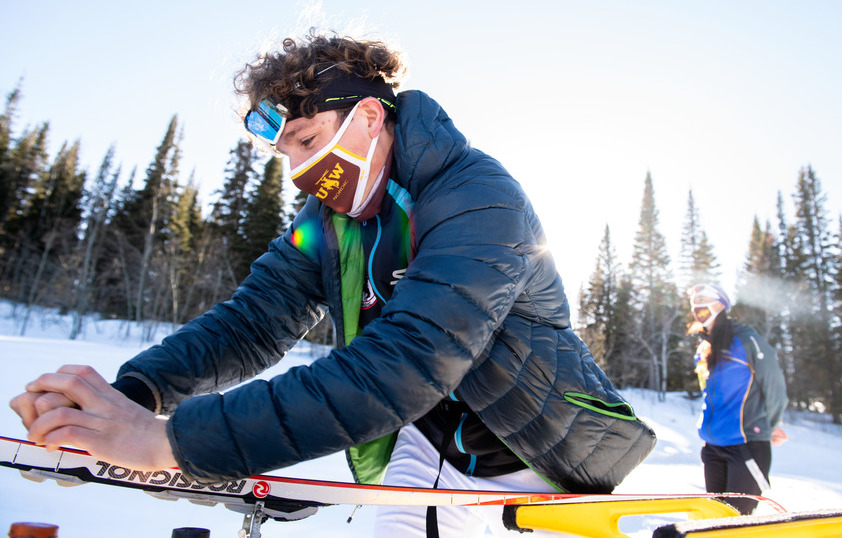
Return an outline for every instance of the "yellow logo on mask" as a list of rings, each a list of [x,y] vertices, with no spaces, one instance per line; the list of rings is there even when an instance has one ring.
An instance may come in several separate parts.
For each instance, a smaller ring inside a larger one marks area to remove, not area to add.
[[[325,199],[331,191],[339,186],[341,177],[344,172],[339,163],[336,163],[332,171],[326,171],[317,182],[319,188],[315,195],[320,199]]]

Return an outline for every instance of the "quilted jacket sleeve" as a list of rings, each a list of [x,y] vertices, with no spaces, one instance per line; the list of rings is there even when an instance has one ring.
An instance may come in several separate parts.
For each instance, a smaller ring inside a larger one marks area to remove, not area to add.
[[[192,396],[226,388],[251,378],[279,361],[324,314],[321,273],[317,258],[292,245],[293,232],[298,226],[294,224],[286,234],[272,242],[267,252],[252,264],[251,272],[229,301],[216,305],[213,309],[188,323],[175,333],[124,364],[118,372],[118,379],[127,376],[143,380],[155,394],[160,407],[156,411],[170,415],[180,403]],[[315,219],[305,211],[300,216],[303,222],[311,223]]]

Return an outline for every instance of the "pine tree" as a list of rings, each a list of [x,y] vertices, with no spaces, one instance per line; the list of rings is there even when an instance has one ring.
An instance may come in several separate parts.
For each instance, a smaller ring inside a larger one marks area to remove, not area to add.
[[[104,315],[130,320],[135,320],[134,309],[133,277],[137,274],[129,269],[136,258],[137,249],[129,242],[129,234],[135,234],[136,231],[129,216],[128,208],[133,206],[136,193],[134,187],[138,172],[135,165],[129,174],[124,184],[115,195],[113,212],[109,216],[104,224],[102,235],[102,244],[99,255],[95,263],[97,285],[91,300],[96,309]]]
[[[21,225],[26,234],[30,250],[27,263],[31,277],[26,286],[26,309],[21,326],[21,335],[25,334],[31,308],[37,304],[43,304],[44,298],[52,296],[54,301],[72,280],[71,276],[62,271],[62,257],[68,257],[76,244],[82,211],[81,206],[85,173],[79,170],[79,141],[68,148],[66,142],[61,148],[53,164],[37,184],[27,212],[21,219]],[[58,278],[64,281],[56,285]],[[57,305],[61,307],[61,301],[56,301]]]
[[[127,272],[126,280],[133,289],[132,308],[135,321],[141,321],[148,316],[154,318],[159,311],[162,290],[169,287],[154,269],[153,259],[163,258],[162,248],[168,223],[171,216],[175,183],[177,179],[180,150],[178,146],[177,125],[177,116],[173,116],[153,159],[147,168],[143,188],[129,193],[122,203],[122,210],[118,215],[117,224],[122,260],[122,270]]]
[[[622,387],[642,383],[635,375],[635,361],[634,350],[638,347],[634,340],[635,329],[631,282],[622,274],[611,240],[610,228],[606,225],[601,243],[595,269],[588,283],[588,287],[580,292],[580,324],[579,333],[591,351],[597,363],[614,383]]]
[[[686,289],[697,283],[719,283],[719,265],[706,233],[702,228],[698,210],[696,206],[692,190],[688,194],[687,210],[681,240],[681,257],[680,268],[682,280],[681,284],[682,289]]]
[[[17,106],[21,97],[21,83],[15,89],[7,95],[6,106],[4,111],[0,118],[0,233],[2,233],[4,224],[9,212],[15,201],[15,195],[18,187],[15,180],[14,168],[11,161],[12,141],[12,129]]]
[[[639,220],[633,250],[631,267],[633,276],[632,280],[641,298],[642,303],[647,304],[650,299],[658,300],[665,294],[670,279],[668,269],[670,258],[667,251],[665,238],[658,230],[658,211],[655,204],[654,195],[654,189],[651,174],[647,172]]]
[[[606,360],[613,352],[615,340],[613,322],[615,318],[614,308],[617,301],[617,263],[611,242],[609,226],[606,224],[602,241],[600,242],[598,255],[595,268],[589,280],[587,289],[580,290],[579,306],[580,328],[579,333],[591,352],[595,361],[606,373],[610,378],[614,378],[613,365]]]
[[[773,345],[777,345],[780,341],[781,318],[779,305],[786,300],[783,294],[783,285],[780,261],[775,236],[768,221],[763,229],[755,215],[745,263],[737,281],[736,300],[732,312],[734,318],[753,327]]]
[[[248,189],[249,185],[256,181],[257,173],[255,169],[258,159],[258,153],[248,141],[240,140],[235,148],[231,150],[227,168],[225,182],[222,189],[215,192],[220,196],[213,209],[213,217],[223,236],[232,238],[240,234],[242,223],[245,217]]]
[[[7,95],[5,108],[3,114],[0,115],[0,161],[1,163],[11,149],[12,133],[12,126],[19,102],[21,98],[21,82],[19,81],[18,86]]]
[[[793,356],[796,360],[800,392],[809,399],[817,398],[824,401],[835,422],[839,422],[842,415],[842,409],[830,407],[835,399],[833,392],[835,381],[828,378],[827,372],[834,370],[837,359],[834,354],[831,331],[831,312],[833,287],[832,264],[839,254],[834,249],[824,206],[826,199],[821,187],[821,182],[810,166],[800,171],[793,198],[797,216],[793,225],[793,268],[796,272],[791,275],[797,285],[793,294],[794,303],[800,307],[791,320]]]
[[[170,315],[173,325],[184,320],[183,315],[185,308],[184,290],[192,288],[192,280],[195,276],[198,262],[197,243],[198,236],[201,232],[201,211],[198,201],[198,190],[195,179],[195,175],[191,174],[187,184],[183,187],[176,186],[177,198],[169,228],[169,237],[166,243],[167,265],[169,269],[170,301],[171,308]]]
[[[3,164],[3,168],[0,172],[3,176],[2,180],[7,201],[5,207],[0,207],[0,232],[7,241],[15,241],[14,235],[20,231],[22,224],[14,222],[20,220],[30,204],[35,182],[43,175],[48,166],[49,158],[47,150],[48,143],[49,123],[43,123],[40,127],[23,133],[16,141]]]
[[[780,269],[785,278],[789,278],[793,275],[797,275],[797,264],[794,253],[795,247],[796,235],[793,227],[788,222],[786,215],[783,195],[779,190],[777,198],[776,206],[778,225],[778,237],[776,243],[777,256],[781,264]]]
[[[258,159],[258,153],[247,140],[240,140],[235,148],[231,150],[223,188],[217,192],[219,199],[214,205],[211,218],[220,242],[220,247],[217,251],[218,260],[222,263],[223,288],[232,291],[237,287],[243,275],[243,263],[247,265],[251,261],[242,261],[239,256],[238,247],[244,235],[243,226],[246,216],[248,187],[256,182],[257,173],[255,169]]]
[[[613,343],[606,356],[606,363],[610,365],[612,376],[611,380],[622,387],[633,386],[642,386],[643,381],[636,376],[635,362],[640,360],[636,350],[640,347],[637,343],[637,314],[634,303],[634,292],[632,283],[627,275],[618,275],[617,293],[611,321],[613,336]],[[644,364],[649,362],[644,359]]]
[[[244,278],[248,275],[250,263],[266,252],[269,242],[276,238],[287,225],[287,217],[283,209],[284,205],[282,193],[283,179],[283,169],[281,159],[272,157],[266,163],[262,180],[250,194],[247,198],[242,227],[243,235],[243,240],[238,243],[236,268],[238,279]]]
[[[113,200],[120,174],[120,167],[114,168],[114,162],[115,147],[111,144],[105,155],[91,187],[86,196],[87,215],[85,220],[84,235],[81,243],[82,249],[81,255],[82,259],[79,273],[72,327],[69,336],[71,340],[76,338],[82,330],[82,325],[89,308],[91,291],[94,286],[96,270],[95,264],[98,259],[102,246],[101,238],[106,221],[113,209]]]
[[[830,295],[832,279],[830,267],[834,254],[831,245],[831,235],[825,210],[826,196],[823,192],[820,181],[810,166],[800,171],[794,196],[796,212],[796,231],[802,256],[801,270],[818,302],[816,306],[820,312],[827,313],[831,299]]]
[[[49,125],[45,123],[38,128],[24,133],[15,141],[2,170],[3,180],[10,204],[0,214],[0,279],[4,295],[13,299],[20,303],[25,303],[27,296],[26,283],[31,275],[27,264],[31,258],[35,241],[29,234],[26,216],[30,210],[35,190],[34,184],[44,175],[48,165],[47,144]]]
[[[647,374],[649,388],[657,390],[662,397],[667,389],[668,370],[669,360],[677,348],[677,343],[682,337],[682,331],[676,328],[680,310],[675,286],[671,281],[668,268],[670,261],[664,236],[658,231],[658,212],[656,208],[651,174],[647,173],[639,221],[639,227],[635,237],[630,273],[631,281],[634,287],[636,309],[639,317],[635,334],[640,356],[645,359],[649,366]]]
[[[825,374],[830,384],[831,398],[829,406],[831,410],[842,410],[842,215],[839,215],[835,249],[836,255],[832,265],[832,271],[834,275],[833,292],[833,306],[832,311],[833,321],[832,325],[833,329],[832,336],[833,340],[832,351],[833,360],[828,365],[828,369]],[[833,415],[835,421],[839,423],[839,415],[838,411]]]

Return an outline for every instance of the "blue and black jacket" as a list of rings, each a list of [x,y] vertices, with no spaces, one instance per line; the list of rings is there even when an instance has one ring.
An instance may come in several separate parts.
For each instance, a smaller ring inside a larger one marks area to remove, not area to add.
[[[719,446],[728,446],[744,444],[750,441],[770,441],[772,429],[778,426],[788,401],[783,373],[778,363],[775,350],[751,327],[734,322],[734,336],[730,349],[724,351],[721,359],[710,372],[703,358],[706,354],[707,340],[701,343],[695,357],[701,387],[703,391],[704,402],[698,430],[700,437],[707,443]]]

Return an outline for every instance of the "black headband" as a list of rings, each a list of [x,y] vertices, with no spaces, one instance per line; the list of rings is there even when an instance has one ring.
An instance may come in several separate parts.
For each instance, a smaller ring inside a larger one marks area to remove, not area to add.
[[[395,95],[392,87],[384,81],[382,77],[367,79],[343,74],[328,81],[318,89],[315,100],[316,112],[321,112],[348,107],[367,97],[375,97],[385,106],[392,111],[396,111],[395,102]],[[301,117],[301,99],[289,99],[287,110],[291,113],[290,120]]]

